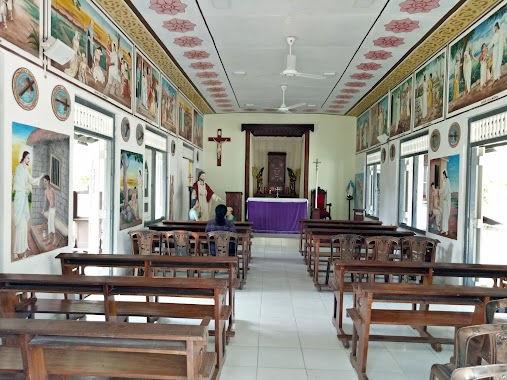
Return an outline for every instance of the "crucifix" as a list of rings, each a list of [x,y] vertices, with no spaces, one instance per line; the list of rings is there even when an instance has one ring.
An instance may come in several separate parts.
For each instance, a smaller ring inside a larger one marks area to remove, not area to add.
[[[317,158],[316,161],[312,162],[316,165],[316,178],[315,195],[315,204],[314,202],[315,208],[318,208],[317,202],[318,190],[318,167],[320,163],[323,163],[317,159],[319,158]]]
[[[208,141],[215,141],[217,144],[217,166],[221,166],[222,150],[222,143],[231,141],[231,138],[226,137],[222,137],[222,129],[218,129],[217,132],[217,136],[215,137],[210,137],[209,136]]]

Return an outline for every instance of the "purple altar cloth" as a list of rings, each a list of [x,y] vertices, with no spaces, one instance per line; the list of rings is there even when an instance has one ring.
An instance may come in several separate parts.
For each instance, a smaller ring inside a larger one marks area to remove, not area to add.
[[[247,220],[253,222],[252,232],[277,233],[299,233],[299,219],[307,219],[308,205],[308,200],[297,198],[292,199],[282,198],[249,198],[247,201]]]

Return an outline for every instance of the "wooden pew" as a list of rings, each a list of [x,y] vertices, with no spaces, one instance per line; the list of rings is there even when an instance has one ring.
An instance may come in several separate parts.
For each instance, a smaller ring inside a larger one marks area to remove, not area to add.
[[[76,275],[0,274],[0,317],[16,317],[39,313],[46,314],[87,314],[104,315],[107,321],[121,321],[130,316],[161,318],[165,317],[195,319],[211,317],[215,325],[215,351],[217,355],[217,368],[221,368],[224,360],[226,337],[225,321],[229,319],[233,308],[225,302],[228,289],[228,281],[224,279],[128,277],[118,276],[83,276],[76,282]],[[194,304],[178,303],[170,300],[166,302],[149,302],[119,301],[114,298],[118,295],[143,296],[142,298],[155,296],[168,297],[206,298],[212,300],[214,304]],[[44,299],[36,297],[36,293],[50,293],[64,295],[74,294],[81,295],[99,295],[104,298],[100,301],[91,301],[83,299]],[[20,301],[16,293],[31,293],[30,297]]]
[[[0,335],[9,337],[11,341],[18,341],[16,345],[0,345],[0,372],[13,377],[18,374],[24,375],[25,379],[36,380],[46,380],[50,375],[69,380],[71,375],[90,376],[102,376],[128,378],[178,379],[200,380],[212,378],[216,354],[207,351],[209,317],[199,325],[144,324],[134,323],[77,321],[61,320],[35,320],[11,319],[2,318],[0,322]]]
[[[249,265],[251,258],[252,222],[234,222],[236,227],[237,233],[239,237],[238,255],[241,261],[240,271],[241,279],[240,290],[246,284]],[[205,221],[165,221],[148,226],[149,229],[159,231],[185,230],[195,232],[199,234],[199,240],[201,243],[201,248],[207,246],[207,235],[205,231],[207,224]]]
[[[313,277],[315,287],[321,292],[322,285],[319,281],[319,273],[324,271],[319,268],[321,258],[329,258],[330,254],[326,252],[323,253],[320,251],[321,247],[330,247],[330,241],[331,237],[337,234],[357,234],[364,237],[369,236],[384,236],[403,237],[416,235],[414,232],[408,231],[397,231],[395,226],[378,226],[381,227],[390,227],[390,229],[386,228],[380,230],[376,229],[363,229],[359,230],[355,229],[309,229],[311,240],[310,249],[308,257],[307,270]],[[312,262],[314,262],[313,268],[312,266]]]
[[[423,284],[429,285],[433,283],[434,277],[445,277],[462,278],[466,277],[481,278],[490,278],[496,283],[497,279],[507,276],[507,265],[488,265],[455,263],[417,262],[391,261],[355,260],[336,260],[334,263],[334,274],[330,286],[334,293],[334,310],[333,323],[337,330],[337,335],[347,349],[352,335],[344,333],[343,326],[343,296],[345,292],[351,292],[353,283],[344,281],[347,274],[361,274],[367,277],[367,281],[373,282],[374,276],[379,275],[382,277],[386,275],[393,276],[421,276]]]
[[[353,334],[350,360],[358,375],[358,379],[367,380],[366,371],[368,348],[368,343],[371,338],[370,329],[371,324],[402,325],[414,326],[421,336],[382,336],[383,340],[403,342],[438,343],[454,343],[454,339],[444,339],[436,338],[427,332],[426,326],[447,326],[460,327],[485,323],[485,305],[493,298],[507,298],[507,289],[501,288],[468,287],[462,286],[379,283],[356,283],[352,285],[355,298],[355,307],[347,310],[353,322]],[[374,309],[372,304],[384,302],[395,303],[399,305],[403,303],[410,304],[468,305],[475,309],[471,312],[431,310],[423,305],[419,310],[408,309]]]
[[[133,269],[143,269],[145,276],[151,277],[154,271],[171,269],[172,270],[213,271],[226,271],[228,276],[228,297],[229,305],[233,308],[229,321],[227,336],[234,336],[233,328],[235,321],[235,288],[239,286],[239,279],[236,278],[236,272],[238,264],[237,259],[233,257],[199,256],[175,256],[141,255],[101,254],[61,253],[55,257],[60,260],[63,275],[79,274],[84,274],[85,267],[99,267]]]
[[[382,221],[368,220],[363,221],[345,220],[340,220],[318,219],[302,219],[299,221],[300,225],[300,240],[299,249],[301,254],[304,255],[305,245],[308,241],[306,237],[307,233],[307,229],[310,224],[313,227],[317,227],[321,226],[323,227],[339,225],[354,225],[358,226],[365,225],[382,225]]]

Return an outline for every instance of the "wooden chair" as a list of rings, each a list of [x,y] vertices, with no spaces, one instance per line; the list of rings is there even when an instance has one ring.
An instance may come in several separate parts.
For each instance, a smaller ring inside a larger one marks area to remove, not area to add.
[[[326,203],[327,195],[327,191],[319,187],[318,186],[317,199],[317,205],[315,205],[315,190],[312,190],[311,194],[312,204],[312,209],[319,209],[319,215],[320,219],[331,219],[331,209],[332,203]]]
[[[194,242],[194,251],[195,255],[198,255],[199,249],[199,234],[195,232],[180,230],[176,230],[174,231],[165,231],[160,234],[160,251],[161,255],[176,256],[188,256],[192,255],[192,238]],[[194,272],[187,270],[187,277],[193,277]],[[173,277],[176,277],[176,270],[173,270]],[[162,274],[165,276],[165,269]],[[199,276],[200,278],[200,271]]]
[[[401,258],[403,261],[428,262],[435,262],[436,250],[439,240],[421,236],[412,236],[408,237],[403,237],[401,241]]]
[[[160,250],[155,249],[159,242],[155,243],[158,238],[159,234],[157,231],[147,230],[134,230],[128,232],[131,238],[132,246],[132,253],[140,255],[156,255],[160,254]],[[134,276],[138,276],[139,270],[136,268],[134,271]]]
[[[475,377],[456,377],[457,375],[462,376],[476,372],[485,372],[480,370],[475,371],[470,368],[467,371],[463,370],[467,367],[478,368],[477,365],[483,359],[492,364],[507,364],[507,324],[501,324],[487,325],[480,325],[463,327],[459,329],[456,335],[456,356],[455,363],[439,364],[431,365],[430,380],[467,379],[472,379]],[[479,352],[475,351],[478,346],[474,341],[478,339],[481,347],[487,346],[481,343],[485,342],[490,349],[486,356],[482,355],[483,351]],[[457,368],[462,369],[455,374],[454,372]]]
[[[209,251],[212,256],[213,254],[213,250],[216,256],[237,256],[238,245],[239,241],[238,234],[233,232],[223,231],[213,231],[207,233],[207,239]]]
[[[373,236],[364,238],[365,244],[366,260],[383,261],[394,261],[397,259],[396,255],[396,251],[400,243],[400,239],[396,237],[386,236]],[[393,276],[384,275],[385,282],[391,282]],[[372,276],[367,279],[371,281],[375,281],[375,276],[373,273]],[[371,253],[369,252],[371,249]]]
[[[330,240],[330,256],[327,263],[325,284],[329,284],[329,278],[332,265],[335,259],[350,260],[360,259],[360,252],[363,239],[362,235],[352,234],[339,234],[331,237]],[[315,266],[320,265],[316,261]],[[353,282],[353,276],[352,279]]]

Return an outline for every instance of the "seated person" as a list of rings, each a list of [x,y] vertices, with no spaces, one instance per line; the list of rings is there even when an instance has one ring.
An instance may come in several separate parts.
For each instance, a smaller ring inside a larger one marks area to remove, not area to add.
[[[198,211],[199,209],[199,203],[197,199],[192,199],[191,202],[191,208],[188,213],[188,220],[193,220],[197,221],[200,220]]]
[[[226,219],[227,209],[226,205],[220,204],[215,209],[215,219],[209,220],[205,230],[205,232],[219,231],[223,231],[236,232],[235,224],[231,221]],[[234,257],[235,251],[235,243],[231,242],[229,245],[229,255]],[[210,250],[210,254],[214,256],[216,255],[215,248],[215,244],[211,243],[209,248]]]
[[[232,222],[234,222],[236,220],[234,215],[233,214],[233,208],[231,207],[227,207],[227,212],[225,216],[226,219]]]

